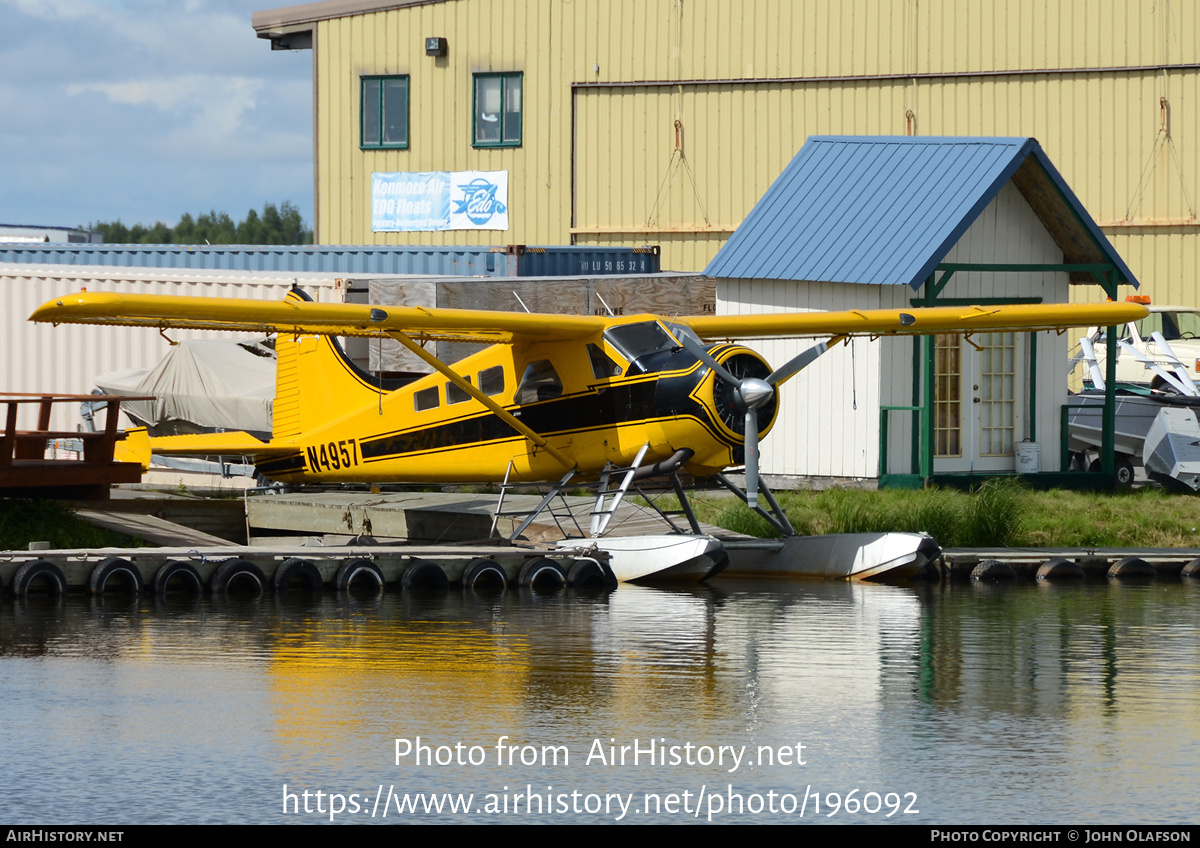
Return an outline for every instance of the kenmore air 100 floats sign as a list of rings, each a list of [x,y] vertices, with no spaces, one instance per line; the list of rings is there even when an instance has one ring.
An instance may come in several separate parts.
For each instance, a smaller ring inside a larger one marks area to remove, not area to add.
[[[387,173],[376,172],[372,174],[372,230],[376,232],[462,230],[508,230],[508,171],[485,172],[469,171],[465,172]]]

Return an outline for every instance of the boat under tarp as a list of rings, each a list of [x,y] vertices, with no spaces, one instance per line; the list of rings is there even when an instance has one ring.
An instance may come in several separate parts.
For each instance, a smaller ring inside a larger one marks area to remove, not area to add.
[[[153,396],[155,400],[128,402],[121,407],[139,426],[145,426],[154,437],[221,431],[245,431],[265,440],[270,435],[275,384],[275,358],[273,349],[258,341],[184,340],[172,346],[166,356],[153,368],[111,372],[97,376],[96,385],[104,395],[134,395]]]

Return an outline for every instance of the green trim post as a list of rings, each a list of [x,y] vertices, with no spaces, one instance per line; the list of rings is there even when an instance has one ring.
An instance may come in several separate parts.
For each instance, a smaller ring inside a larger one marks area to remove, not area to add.
[[[1028,333],[1029,340],[1030,358],[1029,394],[1028,413],[1028,440],[1036,442],[1037,412],[1037,393],[1036,388],[1038,371],[1037,366],[1037,332]]]
[[[915,472],[920,471],[921,453],[920,448],[922,431],[920,409],[922,409],[921,390],[921,350],[922,344],[920,338],[913,336],[912,341],[912,380],[911,407],[913,411],[911,418],[911,449],[910,468]]]
[[[935,416],[935,372],[936,336],[929,335],[924,337],[926,353],[924,367],[924,398],[925,418],[922,429],[922,451],[920,473],[928,486],[933,472],[933,451]]]
[[[1107,330],[1107,347],[1105,403],[1102,421],[1102,438],[1101,467],[1102,473],[1110,477],[1115,476],[1115,401],[1117,348],[1117,326],[1109,326]],[[1111,300],[1117,300],[1117,281],[1115,272],[1111,272],[1101,275],[1102,283]]]

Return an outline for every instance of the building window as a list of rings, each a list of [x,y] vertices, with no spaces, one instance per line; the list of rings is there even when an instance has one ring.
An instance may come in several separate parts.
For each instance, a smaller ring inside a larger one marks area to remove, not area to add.
[[[515,147],[521,145],[522,122],[522,73],[508,74],[479,74],[474,76],[474,147]]]
[[[405,76],[361,77],[361,149],[394,148],[407,148],[409,140],[409,77]]]

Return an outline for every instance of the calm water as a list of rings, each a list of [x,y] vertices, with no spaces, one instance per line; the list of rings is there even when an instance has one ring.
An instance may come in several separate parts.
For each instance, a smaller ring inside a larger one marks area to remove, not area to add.
[[[0,604],[0,786],[0,818],[15,823],[287,822],[319,819],[379,823],[405,818],[479,823],[614,821],[901,821],[911,823],[1188,823],[1197,820],[1192,792],[1200,761],[1200,587],[1176,582],[1135,585],[898,588],[872,585],[722,582],[703,590],[667,591],[625,586],[608,595],[413,598],[154,602],[74,598]]]

